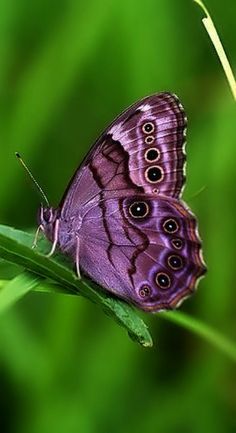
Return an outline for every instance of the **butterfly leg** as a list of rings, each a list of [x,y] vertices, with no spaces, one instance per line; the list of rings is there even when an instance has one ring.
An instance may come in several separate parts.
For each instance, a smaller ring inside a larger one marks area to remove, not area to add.
[[[80,241],[78,235],[76,238],[76,270],[78,278],[81,279],[80,269],[79,264],[79,259],[80,245]]]
[[[37,229],[35,235],[33,243],[32,248],[33,249],[37,247],[37,243],[40,232],[40,231],[44,231],[43,225],[41,224],[40,224]]]
[[[51,250],[50,251],[46,256],[47,257],[51,257],[55,251],[58,241],[59,224],[59,219],[57,219],[55,223],[54,236],[54,238]]]

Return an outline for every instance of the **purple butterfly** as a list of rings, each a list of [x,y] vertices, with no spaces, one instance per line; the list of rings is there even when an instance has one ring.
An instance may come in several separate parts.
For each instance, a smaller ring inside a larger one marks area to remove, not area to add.
[[[184,110],[177,97],[170,93],[161,93],[145,98],[131,106],[110,125],[96,142],[72,178],[57,209],[42,206],[39,215],[39,227],[53,244],[50,254],[57,248],[71,257],[76,265],[78,276],[80,276],[80,270],[105,289],[147,311],[157,311],[176,307],[193,292],[199,279],[206,271],[201,252],[201,242],[198,232],[196,219],[190,210],[180,199],[185,179],[184,168],[186,158],[184,151],[186,128],[186,118]]]

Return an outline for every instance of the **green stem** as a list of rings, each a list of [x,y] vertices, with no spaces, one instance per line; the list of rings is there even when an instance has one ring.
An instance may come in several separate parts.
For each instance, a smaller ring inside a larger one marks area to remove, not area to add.
[[[163,318],[172,322],[192,332],[208,342],[214,346],[226,355],[232,360],[236,363],[236,344],[232,341],[216,330],[207,324],[198,319],[191,317],[186,314],[182,312],[178,311],[179,312],[164,312],[159,314],[159,317]]]
[[[236,101],[236,83],[231,66],[227,57],[220,39],[214,24],[210,15],[206,7],[202,1],[200,0],[192,0],[200,6],[206,15],[206,17],[202,19],[202,21],[211,40],[216,51],[223,68],[230,87],[234,98]]]

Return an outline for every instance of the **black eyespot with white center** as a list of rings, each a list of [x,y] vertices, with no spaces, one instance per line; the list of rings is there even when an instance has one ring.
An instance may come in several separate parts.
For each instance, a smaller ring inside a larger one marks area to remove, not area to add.
[[[175,238],[171,240],[171,243],[174,248],[179,250],[182,249],[183,245],[183,240],[179,238]]]
[[[144,286],[139,289],[139,294],[141,298],[146,298],[150,296],[151,292],[151,288],[148,286],[146,285]]]
[[[146,137],[145,138],[145,143],[149,145],[153,143],[155,138],[153,137],[155,136],[149,135]]]
[[[161,181],[162,180],[164,176],[162,168],[159,166],[153,166],[146,169],[145,173],[145,177],[148,182],[153,183],[157,183]]]
[[[163,226],[164,231],[168,233],[176,233],[179,229],[179,225],[177,221],[173,218],[169,218],[164,221]]]
[[[134,218],[142,218],[146,217],[149,213],[149,206],[147,202],[141,201],[134,201],[129,207],[129,211],[130,215]]]
[[[153,122],[147,122],[145,123],[144,123],[142,127],[142,131],[146,134],[150,134],[154,131],[155,127]]]
[[[157,161],[159,158],[160,157],[160,153],[158,149],[154,148],[152,148],[148,149],[145,153],[145,157],[146,161],[151,162]]]
[[[170,288],[171,284],[171,280],[168,274],[164,272],[158,272],[156,276],[156,282],[159,287],[164,290]]]
[[[170,268],[174,270],[179,270],[183,268],[183,260],[181,256],[177,255],[170,255],[167,260],[167,262]]]

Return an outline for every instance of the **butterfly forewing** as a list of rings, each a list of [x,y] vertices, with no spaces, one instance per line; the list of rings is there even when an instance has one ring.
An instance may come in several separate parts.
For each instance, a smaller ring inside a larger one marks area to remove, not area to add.
[[[74,213],[75,207],[83,203],[85,194],[87,198],[94,195],[93,182],[90,181],[90,175],[85,168],[95,167],[93,175],[102,190],[111,189],[111,181],[117,172],[123,181],[122,174],[127,175],[125,185],[117,179],[114,189],[129,188],[131,184],[148,193],[163,194],[172,197],[179,197],[185,181],[184,164],[186,159],[184,150],[187,120],[183,108],[176,95],[163,92],[143,99],[130,107],[122,114],[107,128],[94,145],[78,170],[73,177],[60,204],[65,214]],[[112,165],[115,170],[110,170]],[[80,189],[80,196],[77,195]]]

